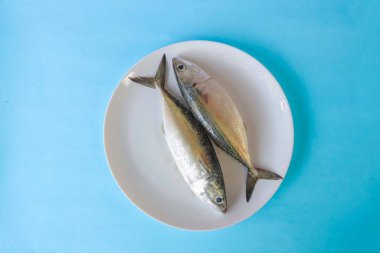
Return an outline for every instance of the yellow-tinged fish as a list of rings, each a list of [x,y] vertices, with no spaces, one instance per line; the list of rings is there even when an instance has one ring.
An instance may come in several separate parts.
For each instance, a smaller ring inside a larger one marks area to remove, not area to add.
[[[282,177],[273,172],[259,168],[255,168],[251,161],[245,129],[242,117],[231,99],[221,86],[197,65],[187,60],[179,58],[173,58],[172,62],[177,81],[182,94],[194,115],[207,131],[215,143],[225,151],[244,165],[248,170],[246,185],[246,198],[248,202],[251,197],[256,183],[258,179],[271,179],[273,180],[282,179]]]
[[[166,67],[166,58],[164,54],[155,77],[129,77],[134,82],[152,88],[158,88],[163,102],[163,128],[166,140],[177,166],[183,177],[194,193],[199,198],[205,203],[221,212],[225,213],[227,209],[227,202],[223,177],[221,169],[212,144],[203,128],[188,109],[185,107],[165,89]]]

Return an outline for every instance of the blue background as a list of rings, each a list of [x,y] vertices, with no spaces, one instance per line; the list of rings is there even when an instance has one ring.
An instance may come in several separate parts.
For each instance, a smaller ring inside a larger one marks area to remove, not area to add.
[[[0,0],[0,252],[158,252],[339,252],[356,252],[364,248],[366,252],[380,252],[379,236],[380,214],[380,111],[380,3],[374,0],[328,1],[297,0],[281,1],[77,1],[18,1]],[[220,231],[208,232],[193,232],[178,230],[161,224],[137,210],[124,196],[117,186],[109,171],[103,149],[103,120],[107,104],[114,88],[124,73],[143,56],[158,48],[176,42],[194,39],[216,40],[240,48],[260,60],[278,79],[289,99],[295,122],[295,150],[289,172],[281,188],[271,201],[256,215],[237,225]]]

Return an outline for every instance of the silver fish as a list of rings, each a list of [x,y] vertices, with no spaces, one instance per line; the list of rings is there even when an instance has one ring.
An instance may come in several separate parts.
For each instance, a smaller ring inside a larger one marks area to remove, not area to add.
[[[250,157],[246,133],[242,117],[231,99],[221,86],[197,65],[187,60],[179,58],[173,58],[172,62],[177,81],[182,94],[194,115],[203,126],[217,145],[245,166],[248,170],[246,185],[246,198],[248,202],[252,195],[255,186],[258,179],[274,179],[272,180],[282,179],[282,177],[273,172],[266,170],[254,167]]]
[[[203,128],[188,109],[186,108],[165,89],[166,67],[166,55],[163,56],[155,77],[129,77],[133,82],[144,85],[148,87],[159,89],[163,104],[163,127],[165,138],[178,168],[187,183],[198,198],[208,205],[221,212],[225,213],[227,209],[227,202],[223,177],[220,165],[211,142]]]

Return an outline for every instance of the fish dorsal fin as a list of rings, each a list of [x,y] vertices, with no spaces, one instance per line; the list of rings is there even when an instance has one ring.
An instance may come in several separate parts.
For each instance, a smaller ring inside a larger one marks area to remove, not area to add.
[[[206,165],[205,165],[204,161],[200,155],[199,154],[197,158],[198,164],[199,164],[201,169],[202,169],[201,172],[202,176],[204,176],[208,174],[208,170]]]

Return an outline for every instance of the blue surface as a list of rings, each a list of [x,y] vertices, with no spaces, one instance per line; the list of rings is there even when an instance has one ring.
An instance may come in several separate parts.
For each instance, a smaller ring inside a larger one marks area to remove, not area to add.
[[[380,214],[380,112],[380,6],[379,1],[320,1],[304,0],[282,1],[189,1],[16,1],[0,0],[0,252],[56,252],[202,252],[325,252],[380,252],[379,236]],[[281,188],[271,201],[256,215],[240,224],[224,230],[211,232],[191,232],[179,230],[162,225],[139,211],[123,196],[109,172],[103,150],[103,119],[108,101],[114,88],[124,73],[139,59],[154,50],[171,43],[195,39],[208,39],[226,43],[246,51],[266,65],[279,81],[286,93],[292,108],[295,124],[295,152],[289,172]]]

